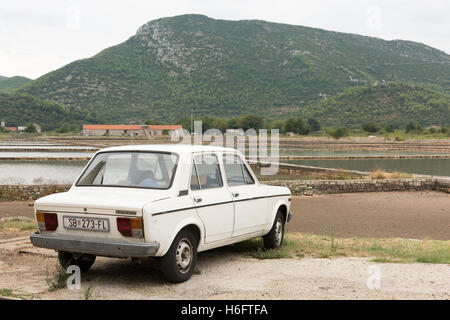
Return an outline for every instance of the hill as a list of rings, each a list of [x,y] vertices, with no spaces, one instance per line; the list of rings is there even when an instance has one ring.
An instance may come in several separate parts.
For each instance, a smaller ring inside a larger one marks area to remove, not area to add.
[[[422,44],[408,41],[386,41],[381,39],[329,31],[319,29],[254,20],[234,21],[217,20],[199,15],[184,15],[151,21],[140,28],[136,34],[123,43],[104,50],[92,58],[76,61],[60,69],[45,75],[25,86],[21,92],[58,102],[67,106],[73,105],[97,114],[105,122],[137,122],[150,118],[155,120],[174,121],[189,114],[193,107],[197,116],[210,115],[228,117],[246,113],[257,113],[268,119],[283,117],[317,103],[323,98],[332,96],[348,88],[364,85],[383,80],[392,81],[407,81],[432,87],[439,91],[450,93],[450,55]]]
[[[58,128],[64,124],[79,124],[87,122],[95,122],[95,119],[91,117],[84,111],[79,110],[73,107],[64,107],[57,103],[49,101],[42,100],[38,98],[23,94],[8,94],[0,93],[0,107],[1,113],[0,120],[5,121],[7,126],[15,126],[24,125],[30,122],[36,123],[40,125],[44,131],[51,130]]]
[[[4,77],[0,77],[0,93],[11,93],[24,86],[24,85],[32,80],[25,77],[17,76],[8,78]]]
[[[371,121],[382,124],[390,123],[402,126],[410,121],[414,121],[423,125],[429,125],[450,124],[450,95],[445,94],[424,88],[407,84],[393,83],[387,83],[385,84],[362,86],[350,88],[332,97],[323,100],[315,105],[307,107],[302,111],[302,115],[306,117],[313,117],[319,119],[324,125],[339,125],[360,126],[363,122]]]

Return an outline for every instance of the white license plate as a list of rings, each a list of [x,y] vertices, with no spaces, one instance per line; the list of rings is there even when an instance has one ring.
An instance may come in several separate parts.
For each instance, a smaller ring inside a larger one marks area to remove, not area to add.
[[[78,217],[72,217],[64,216],[63,219],[64,228],[68,229],[79,230],[97,231],[104,232],[109,232],[109,220],[107,219],[98,218]]]

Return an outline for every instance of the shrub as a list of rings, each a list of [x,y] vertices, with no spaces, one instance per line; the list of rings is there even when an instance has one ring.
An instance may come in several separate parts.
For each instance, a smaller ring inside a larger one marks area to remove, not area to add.
[[[349,131],[347,127],[338,127],[340,128],[332,129],[328,130],[328,134],[333,137],[333,138],[338,139],[342,137],[348,136],[349,135]]]
[[[374,133],[378,131],[379,131],[379,129],[377,125],[373,122],[367,122],[362,125],[362,129],[367,132]]]

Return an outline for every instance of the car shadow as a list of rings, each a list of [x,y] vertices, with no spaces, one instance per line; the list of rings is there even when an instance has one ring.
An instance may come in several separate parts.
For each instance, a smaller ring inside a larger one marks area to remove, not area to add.
[[[89,271],[82,275],[82,281],[92,282],[96,285],[107,284],[122,283],[132,287],[150,286],[167,286],[168,284],[164,279],[160,268],[160,260],[156,258],[143,259],[138,266],[129,259],[124,259],[106,258],[100,257]],[[261,246],[262,241],[250,240],[236,244],[218,248],[199,253],[196,269],[201,271],[203,267],[212,270],[232,261],[238,259],[246,257],[251,257],[251,252],[257,251]],[[193,274],[196,275],[198,271]]]

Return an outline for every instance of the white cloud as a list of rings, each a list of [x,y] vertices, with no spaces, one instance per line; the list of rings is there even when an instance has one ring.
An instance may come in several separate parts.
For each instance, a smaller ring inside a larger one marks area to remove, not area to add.
[[[448,17],[450,10],[450,2],[443,0],[413,1],[363,0],[317,0],[313,1],[279,0],[275,1],[261,0],[238,1],[234,0],[151,1],[129,0],[125,1],[87,0],[43,0],[39,1],[13,0],[3,0],[0,4],[0,75],[10,76],[19,74],[35,78],[75,60],[92,56],[105,48],[122,42],[134,34],[141,25],[153,19],[187,13],[195,13],[204,14],[214,18],[235,20],[246,19],[256,19],[321,28],[331,30],[380,37],[388,40],[395,39],[411,40],[424,43],[450,53],[450,21]]]

